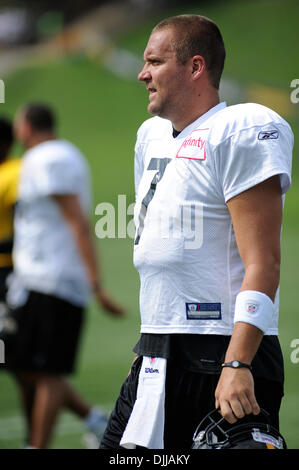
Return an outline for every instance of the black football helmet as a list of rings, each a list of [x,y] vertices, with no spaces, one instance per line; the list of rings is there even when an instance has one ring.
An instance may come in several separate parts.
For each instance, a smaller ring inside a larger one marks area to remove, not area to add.
[[[218,410],[215,409],[208,413],[198,426],[194,434],[192,449],[287,449],[286,442],[280,433],[270,424],[269,415],[263,408],[255,421],[252,420],[252,415],[240,419],[234,424],[230,424],[220,415]]]

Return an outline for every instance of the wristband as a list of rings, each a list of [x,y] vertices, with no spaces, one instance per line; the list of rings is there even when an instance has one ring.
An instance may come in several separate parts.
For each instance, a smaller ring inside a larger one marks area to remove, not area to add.
[[[265,333],[267,329],[271,327],[274,315],[274,304],[270,298],[265,294],[261,292],[250,290],[246,290],[239,293],[236,298],[235,308],[234,323],[239,322],[243,322],[251,324],[255,326]]]
[[[222,364],[221,367],[230,367],[235,369],[240,368],[247,368],[251,370],[252,370],[252,366],[249,364],[244,363],[236,360],[233,360],[233,361],[225,363]]]

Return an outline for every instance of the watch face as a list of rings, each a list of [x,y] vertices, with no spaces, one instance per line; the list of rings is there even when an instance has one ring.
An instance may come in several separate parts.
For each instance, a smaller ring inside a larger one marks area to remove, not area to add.
[[[233,367],[237,368],[239,364],[239,362],[237,361],[233,361],[232,364]]]

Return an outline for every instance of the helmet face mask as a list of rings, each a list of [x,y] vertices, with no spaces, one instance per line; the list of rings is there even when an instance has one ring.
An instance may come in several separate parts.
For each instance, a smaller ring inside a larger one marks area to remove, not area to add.
[[[247,416],[239,420],[234,425],[230,424],[219,414],[218,410],[211,411],[201,422],[194,433],[192,449],[282,449],[286,449],[286,444],[284,439],[281,435],[269,422],[269,414],[262,408],[257,421],[253,421],[251,417]]]

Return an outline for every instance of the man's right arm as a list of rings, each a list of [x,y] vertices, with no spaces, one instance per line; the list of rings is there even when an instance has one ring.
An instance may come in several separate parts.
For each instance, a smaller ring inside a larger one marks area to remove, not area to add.
[[[54,195],[53,197],[61,209],[62,213],[69,225],[76,241],[79,252],[85,264],[88,275],[91,288],[99,304],[107,311],[111,314],[118,316],[123,315],[124,309],[115,303],[101,285],[101,280],[99,267],[97,261],[97,257],[93,242],[89,223],[81,207],[81,205],[77,195],[71,194],[65,195]]]

